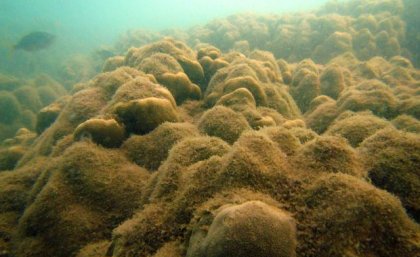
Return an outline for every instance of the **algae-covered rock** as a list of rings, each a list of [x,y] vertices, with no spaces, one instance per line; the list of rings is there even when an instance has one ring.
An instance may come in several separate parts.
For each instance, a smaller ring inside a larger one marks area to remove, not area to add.
[[[289,130],[283,127],[269,127],[259,130],[262,132],[266,134],[273,142],[277,143],[279,148],[285,153],[288,155],[292,155],[296,153],[301,144],[298,138]]]
[[[320,90],[321,94],[329,96],[334,99],[337,99],[339,95],[344,89],[346,87],[343,73],[339,66],[328,66],[322,73],[320,77]]]
[[[75,255],[87,242],[105,240],[112,229],[123,220],[132,214],[134,209],[138,207],[138,200],[141,196],[141,187],[148,177],[147,171],[129,163],[121,153],[115,150],[108,150],[87,142],[81,142],[75,144],[66,150],[62,156],[60,162],[55,162],[41,175],[31,196],[31,201],[19,221],[17,238],[15,242],[19,242],[19,246],[16,250],[17,256],[25,256],[29,253],[46,256],[64,256]],[[58,242],[52,246],[51,242]]]
[[[246,119],[242,115],[237,113],[230,109],[223,106],[217,106],[204,113],[200,120],[198,124],[198,128],[205,133],[211,136],[215,136],[219,137],[229,143],[232,144],[237,140],[243,131],[250,129],[250,127]]]
[[[250,201],[239,205],[232,205],[222,206],[209,227],[207,234],[202,240],[193,237],[200,237],[200,231],[196,234],[192,234],[191,244],[199,244],[197,245],[190,245],[186,256],[193,257],[203,256],[207,257],[236,256],[240,257],[253,256],[291,257],[296,256],[295,252],[296,242],[296,234],[295,222],[292,217],[283,211],[259,201]]]
[[[0,92],[0,105],[1,103],[0,110],[0,122],[3,123],[10,123],[17,119],[20,114],[20,107],[19,103],[14,95],[10,93],[6,92]]]
[[[302,68],[295,73],[293,78],[291,90],[291,94],[295,100],[300,109],[303,113],[307,111],[309,107],[310,102],[316,97],[320,94],[320,84],[319,80],[318,75],[314,73],[306,68]]]
[[[309,110],[305,114],[305,121],[308,126],[316,132],[321,134],[325,132],[332,122],[336,119],[339,114],[337,107],[336,101],[326,96],[322,95],[315,98],[311,101]]]
[[[247,89],[243,87],[241,87],[221,97],[216,103],[216,105],[223,105],[229,107],[233,107],[237,105],[245,105],[253,107],[256,107],[256,101],[252,93]]]
[[[36,120],[36,124],[35,129],[38,134],[40,134],[45,130],[55,121],[62,110],[67,103],[69,99],[68,97],[64,97],[55,102],[54,102],[47,106],[43,108],[38,112]]]
[[[249,14],[233,15],[185,30],[175,29],[159,31],[132,30],[123,35],[112,51],[97,50],[91,57],[74,55],[53,74],[71,90],[69,96],[59,83],[45,75],[30,79],[0,74],[0,235],[0,256],[11,257],[199,257],[240,256],[417,257],[419,250],[419,141],[418,133],[420,75],[415,50],[416,35],[411,0],[355,0],[343,2],[333,1],[315,11],[289,14]]]
[[[417,134],[406,133],[393,129],[385,129],[379,131],[368,138],[361,144],[359,150],[365,161],[369,177],[373,184],[390,192],[398,196],[409,214],[418,222],[420,218],[418,201],[420,184],[418,173],[420,160],[419,152],[420,140]]]
[[[110,245],[110,242],[105,240],[106,241],[100,241],[95,243],[89,244],[85,246],[80,250],[76,256],[77,257],[102,257],[107,255],[108,249]]]
[[[149,196],[146,196],[147,201],[155,202],[158,201],[173,201],[176,191],[185,188],[185,184],[189,182],[185,177],[186,170],[210,159],[214,156],[222,156],[228,153],[231,147],[224,141],[219,138],[215,137],[202,136],[198,137],[186,138],[174,145],[170,151],[167,159],[159,168],[158,173],[152,182],[148,187],[152,185]]]
[[[108,147],[119,147],[123,141],[125,137],[125,131],[124,127],[119,124],[113,119],[109,120],[99,119],[90,119],[80,124],[74,131],[74,136],[75,140],[80,140],[84,138],[90,139],[94,142],[103,146]]]
[[[172,146],[177,142],[187,137],[199,135],[198,129],[191,124],[185,123],[173,123],[165,122],[150,133],[142,136],[133,135],[125,141],[122,147],[130,159],[137,164],[150,170],[156,170],[167,157]]]
[[[352,38],[350,34],[345,32],[339,32],[337,31],[330,35],[324,42],[316,47],[312,55],[315,61],[322,63],[325,63],[333,57],[339,55],[348,51],[352,49]]]
[[[125,256],[136,256],[137,254],[144,255],[151,254],[157,251],[165,242],[169,241],[172,233],[176,233],[171,225],[171,218],[165,212],[165,206],[160,204],[148,204],[143,210],[138,212],[131,218],[127,220],[119,226],[113,231],[113,242],[114,246],[111,252],[112,256],[120,257]]]
[[[228,80],[225,85],[224,87],[224,91],[228,93],[229,93],[239,88],[245,88],[249,90],[253,95],[256,101],[257,106],[258,105],[263,105],[263,106],[267,105],[267,101],[266,96],[261,87],[262,86],[259,86],[257,81],[251,77],[249,77],[245,76],[245,77],[236,78]]]
[[[365,139],[372,135],[378,131],[384,128],[390,127],[391,124],[386,120],[378,117],[369,112],[362,112],[354,113],[349,111],[343,113],[330,125],[328,129],[325,133],[327,135],[338,135],[346,138],[353,147],[357,147]]]
[[[400,115],[391,121],[391,122],[396,128],[409,132],[416,133],[420,133],[420,122],[415,118],[408,115]]]
[[[382,255],[387,256],[391,252],[399,255],[414,256],[419,248],[411,244],[411,240],[418,240],[418,225],[408,218],[398,199],[394,196],[374,187],[370,184],[354,177],[343,174],[329,174],[322,177],[310,186],[304,196],[304,201],[309,211],[306,219],[309,223],[306,232],[311,235],[301,237],[305,242],[299,252],[306,252],[307,248],[304,244],[314,244],[311,256],[357,256]],[[328,208],[333,200],[335,208]],[[359,221],[363,218],[363,222]]]
[[[153,97],[149,97],[139,100],[133,100],[127,103],[123,103],[116,105],[115,112],[119,118],[123,122],[129,133],[145,134],[153,130],[161,124],[168,121],[170,122],[174,122],[178,121],[178,115],[176,110],[170,101],[165,99]]]
[[[13,146],[6,149],[4,149],[0,150],[0,171],[9,170],[13,170],[15,167],[17,163],[24,154],[25,154],[26,150],[24,147],[18,146]]]
[[[364,177],[365,173],[360,162],[360,159],[356,151],[349,145],[345,139],[339,137],[327,136],[321,136],[313,140],[306,143],[298,150],[298,152],[295,157],[295,164],[300,168],[310,172],[344,173],[358,177]]]
[[[189,98],[197,100],[201,98],[201,91],[200,87],[192,83],[189,79],[184,73],[180,72],[175,74],[169,73],[165,73],[158,77],[157,78],[159,82],[169,89],[174,97],[177,101],[177,103],[182,103],[185,99]]]
[[[256,188],[263,186],[267,183],[270,184],[271,179],[275,177],[281,178],[287,175],[289,171],[289,164],[285,153],[280,150],[277,144],[262,132],[244,132],[232,148],[232,151],[225,156],[223,165],[218,179],[220,184],[226,187],[244,186],[251,185]]]
[[[300,143],[303,144],[309,141],[318,137],[318,134],[311,129],[310,129],[303,127],[292,127],[294,128],[290,128],[289,130],[295,137],[299,139]]]
[[[124,56],[113,56],[115,57],[111,57],[106,60],[102,68],[102,71],[105,72],[111,71],[116,69],[124,65]]]
[[[42,170],[47,163],[45,160],[38,160],[37,162],[33,162],[32,165],[18,170],[0,172],[0,250],[2,254],[9,255],[14,252],[15,248],[14,247],[13,238],[16,236],[19,219],[28,202],[30,191]]]
[[[216,137],[201,136],[199,137],[189,137],[182,140],[173,146],[173,147],[170,151],[167,159],[165,165],[177,165],[187,167],[201,161],[206,160],[215,155],[222,156],[230,150],[230,146],[222,140]]]
[[[251,93],[258,107],[268,107],[274,109],[284,116],[291,118],[299,116],[299,111],[295,102],[285,87],[280,84],[280,79],[281,75],[275,61],[271,58],[264,55],[264,54],[256,59],[248,59],[240,54],[232,53],[228,56],[224,56],[225,59],[232,59],[229,65],[218,70],[211,79],[206,89],[204,96],[204,102],[206,106],[211,107],[217,103],[224,96],[232,93],[239,89],[246,89]]]
[[[125,58],[125,63],[132,67],[137,67],[141,66],[141,62],[146,58],[150,57],[157,53],[162,53],[167,54],[171,56],[176,59],[176,60],[193,83],[199,84],[203,81],[204,77],[204,73],[202,68],[198,61],[196,60],[196,56],[192,49],[182,42],[167,38],[162,40],[139,48],[130,48]]]
[[[370,110],[376,115],[384,117],[392,117],[395,112],[397,104],[397,100],[392,91],[388,86],[381,82],[376,80],[367,80],[354,87],[350,88],[343,92],[337,102],[338,109],[345,110],[357,111]]]
[[[35,88],[28,86],[24,86],[26,87],[21,87],[17,89],[14,91],[14,95],[21,105],[25,105],[28,109],[32,111],[36,111],[40,109],[42,106],[41,100],[38,95]]]

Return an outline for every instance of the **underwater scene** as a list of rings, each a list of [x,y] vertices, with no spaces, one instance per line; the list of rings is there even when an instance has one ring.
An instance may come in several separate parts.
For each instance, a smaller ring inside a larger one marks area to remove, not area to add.
[[[203,0],[119,0],[41,0],[0,0],[0,257],[420,257],[420,0],[245,0],[241,1]]]

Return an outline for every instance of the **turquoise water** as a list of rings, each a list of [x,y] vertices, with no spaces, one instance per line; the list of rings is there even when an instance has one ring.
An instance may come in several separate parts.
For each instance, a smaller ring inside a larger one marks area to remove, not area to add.
[[[28,74],[27,70],[43,70],[39,66],[50,68],[54,67],[58,61],[71,54],[87,53],[102,45],[112,45],[121,33],[130,29],[144,29],[159,30],[171,28],[178,28],[185,29],[195,25],[204,24],[210,20],[241,12],[276,13],[306,11],[322,5],[327,0],[302,0],[288,1],[268,0],[264,1],[250,0],[239,1],[207,0],[190,1],[186,0],[175,0],[171,1],[163,0],[148,1],[130,0],[117,1],[113,0],[106,1],[100,0],[76,0],[72,1],[64,0],[44,0],[40,1],[28,0],[0,0],[0,7],[0,72],[13,73],[19,75]],[[51,48],[35,53],[15,52],[11,51],[12,46],[25,34],[36,30],[46,31],[56,35],[58,39]]]

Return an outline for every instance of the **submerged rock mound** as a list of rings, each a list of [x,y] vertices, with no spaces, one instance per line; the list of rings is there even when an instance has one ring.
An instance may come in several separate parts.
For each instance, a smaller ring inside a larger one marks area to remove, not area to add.
[[[37,114],[42,108],[51,104],[66,94],[66,89],[56,81],[46,75],[40,75],[32,79],[19,79],[1,74],[0,75],[0,142],[11,137],[22,127],[32,130],[38,129],[37,118]]]
[[[364,0],[328,5],[317,13],[276,16],[234,16],[192,29],[190,36],[176,31],[167,32],[174,37],[160,39],[160,33],[127,35],[126,41],[120,43],[125,53],[108,59],[101,73],[90,80],[76,85],[71,96],[46,102],[46,108],[28,100],[28,108],[38,111],[36,126],[18,130],[0,144],[0,256],[27,257],[220,257],[224,256],[317,257],[392,257],[397,256],[416,257],[420,251],[419,201],[420,195],[419,72],[404,49],[404,27],[401,22],[402,2],[397,0],[384,1]],[[0,92],[0,105],[6,105],[13,113],[0,111],[0,124],[13,121],[15,112],[20,112],[19,99],[32,94],[20,92]],[[13,81],[0,85],[9,88]]]
[[[192,235],[186,256],[192,257],[199,256],[218,257],[224,256],[228,257],[239,256],[256,256],[291,257],[295,256],[296,238],[296,231],[294,219],[281,210],[259,201],[249,201],[239,205],[227,206],[222,206],[214,218],[208,230],[207,235],[203,238],[203,232],[197,228]]]

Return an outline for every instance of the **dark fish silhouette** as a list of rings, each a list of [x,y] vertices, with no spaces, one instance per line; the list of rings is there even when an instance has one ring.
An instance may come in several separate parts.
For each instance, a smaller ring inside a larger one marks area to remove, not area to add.
[[[18,50],[19,49],[32,52],[32,51],[36,51],[47,48],[48,47],[52,44],[55,38],[55,36],[51,34],[50,33],[37,31],[38,32],[32,32],[28,34],[21,38],[19,42],[14,46],[14,49]]]

